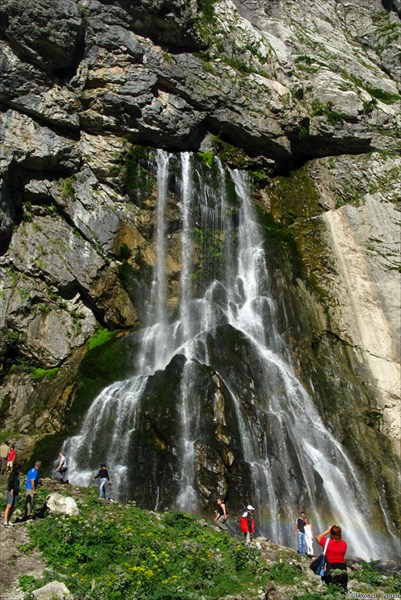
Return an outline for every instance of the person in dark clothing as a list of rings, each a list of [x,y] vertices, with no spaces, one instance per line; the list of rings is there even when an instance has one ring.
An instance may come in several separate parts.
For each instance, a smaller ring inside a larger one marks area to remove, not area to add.
[[[331,584],[336,585],[343,589],[346,593],[348,580],[347,568],[345,560],[345,556],[347,549],[347,544],[342,538],[342,532],[341,527],[337,525],[333,525],[317,536],[316,541],[323,547],[325,546],[327,539],[327,534],[329,534],[329,539],[325,555],[327,560],[325,571],[325,575],[321,578],[327,585]]]
[[[220,497],[217,501],[217,507],[216,516],[214,520],[218,525],[221,529],[228,530],[226,523],[228,516],[227,512],[226,505]]]
[[[93,478],[95,479],[99,478],[100,480],[99,496],[100,498],[104,497],[107,501],[109,499],[108,494],[107,484],[111,486],[111,483],[106,465],[102,464],[100,469],[96,476]]]
[[[294,535],[297,539],[298,553],[301,554],[306,554],[306,550],[305,527],[305,515],[304,511],[301,511],[299,517],[296,519],[294,527]]]
[[[4,515],[4,526],[9,526],[13,525],[10,521],[15,508],[16,503],[18,499],[18,495],[20,490],[20,479],[19,475],[20,471],[20,468],[18,464],[14,464],[11,472],[8,478],[7,491],[7,496],[6,507]]]

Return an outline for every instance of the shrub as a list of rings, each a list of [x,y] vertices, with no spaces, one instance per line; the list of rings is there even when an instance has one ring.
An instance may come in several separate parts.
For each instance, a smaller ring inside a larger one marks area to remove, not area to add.
[[[129,247],[126,243],[122,243],[120,246],[118,254],[118,258],[121,260],[125,260],[129,259],[132,255],[132,253]]]

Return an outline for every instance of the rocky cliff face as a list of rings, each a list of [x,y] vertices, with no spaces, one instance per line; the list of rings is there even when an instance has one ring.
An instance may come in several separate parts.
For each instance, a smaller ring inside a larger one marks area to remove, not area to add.
[[[147,274],[156,261],[153,245],[154,197],[141,147],[212,152],[231,165],[254,171],[260,184],[255,200],[264,214],[268,213],[272,227],[291,236],[293,257],[297,266],[281,289],[278,275],[278,295],[286,287],[298,301],[286,308],[300,371],[315,373],[314,360],[328,366],[341,353],[361,392],[362,401],[341,393],[350,381],[339,382],[333,365],[332,379],[336,402],[319,407],[340,437],[355,414],[358,421],[348,435],[374,440],[390,498],[397,492],[393,461],[400,452],[400,334],[399,223],[401,122],[400,3],[394,0],[327,1],[322,6],[311,0],[248,0],[128,1],[67,0],[3,1],[0,8],[0,251],[0,311],[2,374],[0,409],[4,427],[18,439],[22,455],[28,455],[35,439],[64,430],[66,411],[75,403],[77,370],[85,353],[85,343],[101,327],[113,330],[138,328],[141,321],[141,296],[146,290]],[[174,306],[174,282],[181,267],[170,257],[171,305]],[[130,278],[125,277],[122,263],[130,265]],[[375,463],[371,455],[364,467]],[[392,498],[392,515],[398,513]]]

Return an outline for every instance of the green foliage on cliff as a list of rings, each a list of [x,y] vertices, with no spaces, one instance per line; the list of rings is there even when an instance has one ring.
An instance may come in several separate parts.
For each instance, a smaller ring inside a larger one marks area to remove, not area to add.
[[[59,178],[59,182],[61,186],[61,194],[64,199],[68,198],[69,197],[73,198],[75,196],[74,183],[73,179],[74,178],[70,177],[65,179]]]
[[[47,369],[41,368],[32,368],[30,369],[31,375],[34,380],[48,379],[53,379],[56,375],[60,369],[57,367],[54,368]]]
[[[150,166],[153,149],[146,146],[134,145],[125,154],[122,159],[123,163],[122,171],[124,184],[127,192],[130,197],[135,203],[140,204],[146,196],[150,194],[154,183],[154,178]]]
[[[271,203],[271,216],[277,232],[281,232],[282,236],[289,242],[291,237],[294,245],[295,254],[299,259],[296,264],[302,268],[305,277],[309,285],[322,296],[327,297],[327,292],[324,285],[322,285],[325,274],[324,263],[326,259],[325,252],[325,243],[323,237],[323,222],[318,218],[322,211],[319,202],[319,195],[314,182],[308,171],[308,164],[286,176],[276,177],[268,187],[268,192]]]
[[[90,350],[91,350],[99,346],[104,344],[114,337],[116,333],[105,328],[102,328],[98,330],[97,334],[88,340],[88,346]]]

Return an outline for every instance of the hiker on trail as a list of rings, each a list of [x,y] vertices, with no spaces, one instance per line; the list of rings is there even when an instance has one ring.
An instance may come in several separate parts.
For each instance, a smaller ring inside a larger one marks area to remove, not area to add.
[[[305,517],[305,524],[304,528],[305,534],[306,552],[309,557],[312,558],[313,554],[313,543],[314,535],[313,528],[308,518],[309,517]]]
[[[104,497],[108,502],[109,498],[107,484],[111,486],[111,482],[109,476],[108,470],[105,464],[101,464],[101,467],[97,474],[94,478],[95,479],[99,478],[100,480],[99,496],[100,498]]]
[[[25,506],[24,519],[28,519],[32,512],[39,482],[39,470],[41,465],[41,461],[36,461],[33,467],[28,471],[27,476],[25,490],[26,494],[25,501]]]
[[[7,461],[6,472],[8,472],[12,471],[13,466],[16,459],[16,452],[15,445],[11,444],[10,449],[7,457]]]
[[[58,459],[56,469],[55,468],[56,475],[59,479],[59,482],[63,484],[69,484],[69,482],[67,478],[66,480],[66,475],[68,468],[67,464],[67,460],[63,453],[60,451],[58,455]]]
[[[341,586],[346,592],[348,580],[347,568],[345,560],[345,556],[347,549],[347,544],[342,538],[342,532],[341,527],[337,525],[333,525],[315,537],[317,541],[324,549],[327,539],[329,539],[325,554],[327,560],[325,574],[322,579],[327,585],[331,584]],[[329,538],[326,537],[329,533]]]
[[[244,543],[247,545],[251,543],[255,532],[254,509],[253,505],[248,505],[245,510],[240,519],[240,528],[244,535]]]
[[[7,458],[9,454],[10,449],[8,441],[4,441],[0,446],[0,474],[1,476],[5,473],[7,465]]]
[[[306,554],[305,527],[305,515],[304,511],[301,511],[299,517],[296,519],[294,527],[294,536],[297,537],[298,553],[301,554]]]
[[[228,518],[227,510],[226,505],[220,497],[218,500],[217,498],[217,505],[216,516],[214,520],[217,523],[219,527],[225,530],[228,530],[228,528],[226,524],[225,524]]]
[[[14,524],[10,521],[16,505],[20,488],[20,477],[19,479],[20,468],[18,464],[14,464],[11,472],[8,478],[7,491],[6,507],[4,515],[4,526],[10,526]]]

